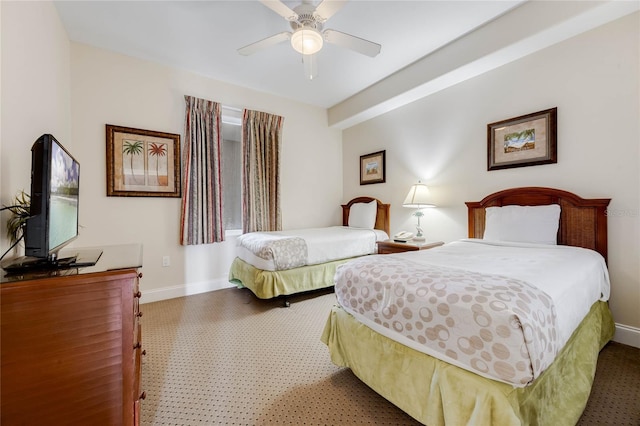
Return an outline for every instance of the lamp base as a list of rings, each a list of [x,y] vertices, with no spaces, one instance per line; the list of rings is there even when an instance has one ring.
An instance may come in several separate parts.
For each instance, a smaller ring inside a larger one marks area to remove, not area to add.
[[[414,242],[425,242],[426,240],[427,239],[423,236],[414,236],[411,241]]]

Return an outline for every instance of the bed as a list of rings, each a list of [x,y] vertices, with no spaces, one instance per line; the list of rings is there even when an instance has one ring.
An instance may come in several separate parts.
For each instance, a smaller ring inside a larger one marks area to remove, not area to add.
[[[237,256],[232,263],[228,280],[240,287],[249,288],[259,299],[267,299],[331,287],[337,266],[357,257],[376,253],[376,242],[389,238],[389,205],[371,197],[357,197],[342,206],[342,226],[302,229],[288,231],[247,233],[238,238],[237,247]]]
[[[494,425],[576,425],[586,405],[595,373],[598,353],[614,334],[614,323],[608,307],[607,236],[606,208],[610,199],[584,199],[570,192],[551,188],[527,187],[509,189],[489,195],[479,202],[467,202],[469,238],[427,250],[357,259],[337,269],[335,280],[336,304],[332,309],[320,339],[328,346],[333,364],[349,368],[367,385],[417,420],[426,425],[463,424]],[[518,239],[517,232],[525,232],[524,240]],[[509,229],[509,223],[520,226]]]

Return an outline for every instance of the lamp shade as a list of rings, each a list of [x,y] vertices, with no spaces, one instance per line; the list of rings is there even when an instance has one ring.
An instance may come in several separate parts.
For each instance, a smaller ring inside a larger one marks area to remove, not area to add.
[[[311,55],[316,53],[323,47],[323,36],[315,28],[303,27],[294,31],[291,37],[291,46],[298,52],[305,55]]]
[[[430,193],[427,185],[418,182],[417,184],[412,185],[403,203],[403,206],[409,208],[415,208],[419,209],[429,207],[436,207],[431,201]]]

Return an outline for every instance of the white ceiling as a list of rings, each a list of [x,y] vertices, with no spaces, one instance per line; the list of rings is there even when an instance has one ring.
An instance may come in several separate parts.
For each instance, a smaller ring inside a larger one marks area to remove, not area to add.
[[[249,56],[238,55],[237,49],[277,33],[291,30],[287,21],[257,1],[55,1],[58,12],[71,40],[190,71],[222,81],[327,108],[335,105],[521,4],[524,1],[379,1],[351,0],[325,23],[324,27],[341,31],[382,44],[381,54],[373,58],[327,43],[318,54],[318,77],[311,81],[306,79],[300,55],[286,42]],[[284,1],[292,9],[301,1]]]

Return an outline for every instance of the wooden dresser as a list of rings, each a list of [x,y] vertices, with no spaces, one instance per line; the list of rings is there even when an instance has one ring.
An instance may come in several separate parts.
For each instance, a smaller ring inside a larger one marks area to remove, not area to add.
[[[142,245],[131,245],[102,247],[103,253],[95,266],[9,275],[3,274],[0,280],[0,331],[1,347],[0,394],[0,425],[55,425],[59,424],[98,425],[135,425],[139,423],[140,399],[145,398],[140,384],[142,347],[139,304],[142,257]]]

